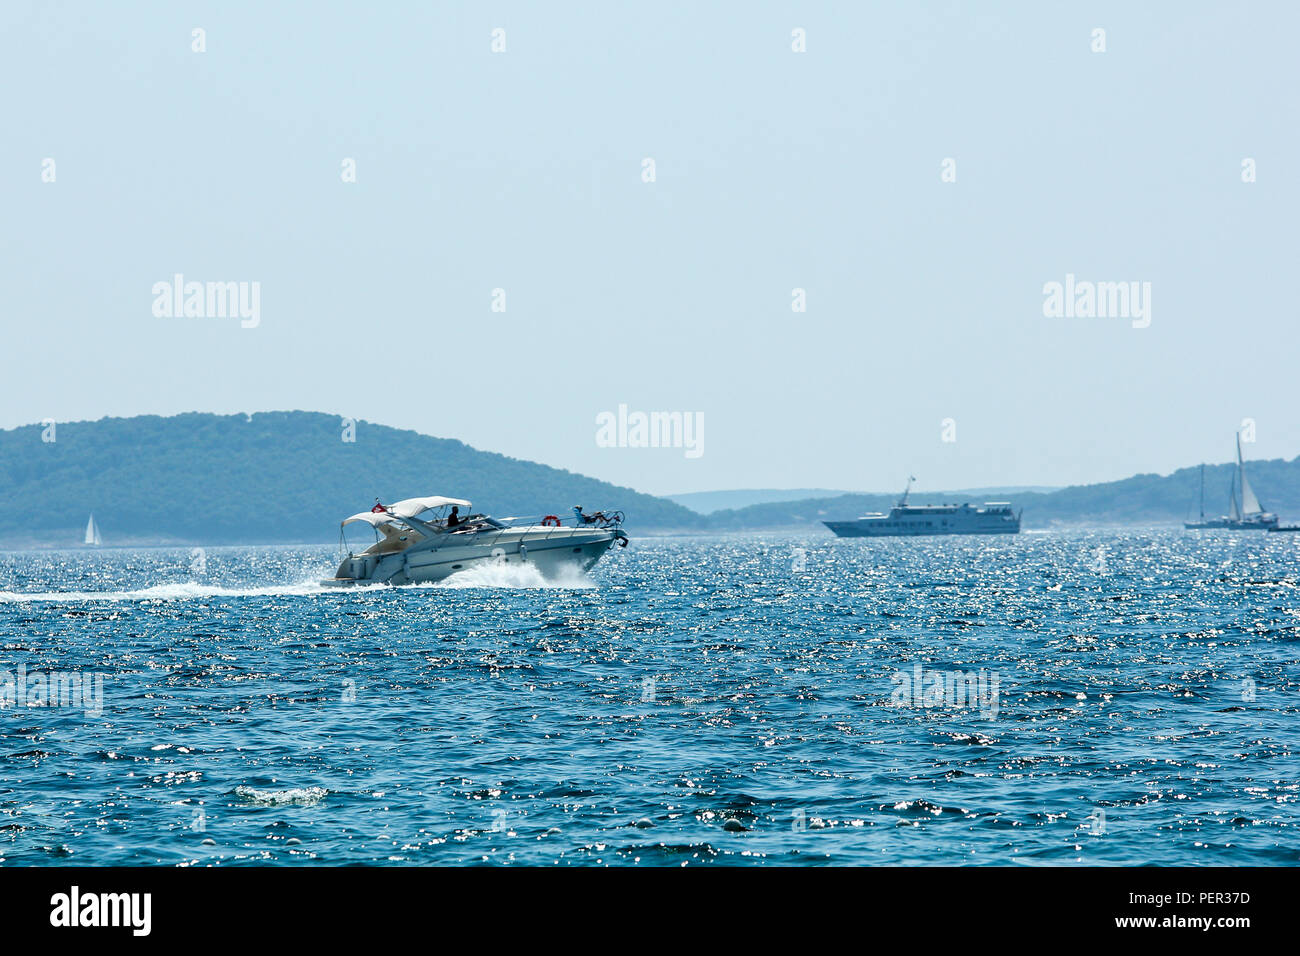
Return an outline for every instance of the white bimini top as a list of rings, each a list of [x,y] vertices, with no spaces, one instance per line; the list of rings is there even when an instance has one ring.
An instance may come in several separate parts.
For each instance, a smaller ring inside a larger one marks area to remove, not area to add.
[[[430,496],[405,499],[388,506],[385,511],[378,512],[372,511],[362,512],[346,518],[341,524],[345,526],[355,522],[363,522],[377,528],[390,523],[395,519],[413,518],[426,511],[445,506],[456,506],[468,509],[471,505],[471,501],[440,496]]]

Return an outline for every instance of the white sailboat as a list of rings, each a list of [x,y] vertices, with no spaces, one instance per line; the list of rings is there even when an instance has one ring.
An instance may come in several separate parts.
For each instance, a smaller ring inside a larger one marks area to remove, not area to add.
[[[1205,519],[1202,505],[1201,519],[1196,522],[1184,522],[1186,529],[1217,529],[1270,530],[1278,525],[1278,516],[1265,511],[1249,483],[1244,466],[1239,432],[1236,437],[1237,465],[1230,488],[1230,509],[1228,514],[1212,519]],[[1237,492],[1240,487],[1240,504]],[[1203,495],[1203,480],[1202,476],[1202,499]]]
[[[1248,481],[1242,458],[1240,434],[1237,434],[1237,443],[1238,471],[1239,476],[1241,493],[1241,519],[1246,520],[1254,516],[1262,516],[1266,514]],[[1273,523],[1277,523],[1275,517]]]
[[[100,546],[102,541],[99,529],[94,519],[93,513],[91,512],[85,533],[84,544],[88,546]]]

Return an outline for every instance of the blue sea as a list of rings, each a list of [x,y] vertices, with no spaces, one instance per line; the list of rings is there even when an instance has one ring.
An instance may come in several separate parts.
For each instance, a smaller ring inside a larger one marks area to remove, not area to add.
[[[1297,592],[1300,534],[1096,530],[981,538],[841,540],[819,533],[656,538],[636,536],[585,576],[547,584],[524,569],[486,568],[435,586],[334,591],[319,586],[339,557],[328,546],[0,552],[0,860],[7,865],[469,864],[654,865],[903,865],[1300,864],[1300,611]]]

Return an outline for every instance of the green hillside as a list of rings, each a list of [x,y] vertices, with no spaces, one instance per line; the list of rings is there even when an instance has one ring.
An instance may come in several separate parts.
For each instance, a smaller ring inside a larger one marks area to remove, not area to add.
[[[0,431],[0,541],[12,546],[67,546],[79,543],[89,514],[93,512],[106,544],[172,542],[197,544],[334,541],[342,517],[369,508],[377,495],[386,502],[429,493],[472,499],[475,510],[500,515],[566,514],[575,503],[588,509],[621,508],[627,513],[629,531],[697,527],[700,517],[677,504],[566,471],[471,448],[460,442],[363,422],[357,423],[355,443],[343,442],[340,417],[301,411],[228,416],[194,413],[171,417],[145,416],[58,424],[55,443],[42,442],[40,425]]]
[[[43,442],[40,425],[0,431],[0,546],[67,547],[80,543],[88,515],[93,511],[106,544],[180,544],[327,542],[336,540],[340,518],[369,507],[377,495],[386,502],[427,493],[471,498],[475,509],[499,515],[567,514],[572,505],[625,510],[630,532],[731,531],[790,528],[821,529],[820,521],[851,518],[867,511],[889,511],[897,494],[854,494],[790,501],[771,501],[701,516],[678,504],[563,470],[474,449],[460,442],[364,422],[357,424],[356,442],[342,442],[340,418],[310,411],[228,416],[193,413],[166,418],[151,416],[58,424],[56,443]],[[1079,524],[1174,524],[1196,513],[1200,469],[1191,466],[1168,476],[1140,475],[1115,482],[1001,496],[1023,511],[1026,529]],[[1250,480],[1264,506],[1291,522],[1300,519],[1300,460],[1247,462]],[[1206,467],[1206,512],[1212,516],[1225,512],[1233,464]],[[970,495],[913,493],[913,503],[984,500]]]

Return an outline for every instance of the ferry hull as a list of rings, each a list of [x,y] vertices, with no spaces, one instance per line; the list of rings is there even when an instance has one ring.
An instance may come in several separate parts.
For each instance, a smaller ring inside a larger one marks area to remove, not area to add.
[[[828,521],[823,523],[839,537],[912,537],[966,535],[1015,534],[1020,531],[1019,521],[1003,522],[1001,526],[942,528],[887,528],[875,527],[871,521],[856,520],[854,521]]]

